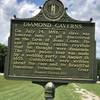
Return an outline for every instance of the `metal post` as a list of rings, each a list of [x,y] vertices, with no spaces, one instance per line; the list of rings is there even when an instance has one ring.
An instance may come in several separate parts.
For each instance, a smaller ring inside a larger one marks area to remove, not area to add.
[[[45,100],[54,100],[55,94],[55,86],[52,82],[48,82],[45,86]]]

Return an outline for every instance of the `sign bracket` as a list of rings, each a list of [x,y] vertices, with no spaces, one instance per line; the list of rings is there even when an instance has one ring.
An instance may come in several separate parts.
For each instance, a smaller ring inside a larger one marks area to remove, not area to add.
[[[41,82],[43,83],[36,83],[37,84],[43,86],[44,90],[44,96],[45,100],[54,100],[56,91],[55,92],[56,88],[57,88],[62,85],[68,85],[70,83],[59,83],[49,82],[45,83]],[[32,82],[33,83],[34,85],[34,82]]]

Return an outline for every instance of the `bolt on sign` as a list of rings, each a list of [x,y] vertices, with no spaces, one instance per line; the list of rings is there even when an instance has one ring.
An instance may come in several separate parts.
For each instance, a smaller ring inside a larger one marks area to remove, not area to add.
[[[8,55],[6,60],[5,71],[5,77],[9,79],[21,79],[30,80],[36,82],[46,82],[50,81],[58,83],[63,83],[76,81],[85,82],[83,81],[95,82],[96,80],[96,63],[95,65],[96,59],[96,53],[95,47],[96,49],[95,40],[95,23],[94,23],[90,21],[82,21],[76,20],[68,16],[66,12],[66,10],[60,0],[47,0],[44,4],[39,14],[34,17],[30,18],[26,18],[20,19],[21,18],[11,19],[11,29],[10,33],[8,51]]]

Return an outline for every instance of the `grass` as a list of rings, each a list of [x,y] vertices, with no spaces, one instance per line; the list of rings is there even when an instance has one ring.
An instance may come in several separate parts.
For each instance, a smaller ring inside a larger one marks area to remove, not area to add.
[[[44,97],[44,88],[41,86],[36,84],[32,84],[32,82],[28,81],[23,81],[7,80],[3,78],[5,77],[1,76],[0,77],[0,100],[45,100]],[[77,94],[74,92],[75,88],[74,89],[73,84],[68,84],[70,85],[65,85],[59,86],[56,90],[55,99],[53,100],[81,100],[81,98],[79,94]],[[100,95],[100,84],[78,84],[80,87],[85,88],[90,91],[98,95],[99,97]]]
[[[81,100],[81,99],[80,95],[79,95],[74,92],[74,88],[72,84],[68,84],[70,85],[65,85],[58,87],[56,91],[56,95],[55,100]]]
[[[93,93],[99,96],[100,96],[100,84],[77,84],[81,87],[84,88]]]
[[[34,84],[33,84],[29,81],[21,81],[9,80],[5,80],[3,76],[0,76],[0,100],[45,100],[44,97],[44,88],[41,86]],[[72,84],[70,84],[68,85],[61,86],[56,89],[56,95],[54,100],[81,100],[79,96],[80,95],[78,95],[72,91],[75,89],[73,88]]]
[[[19,81],[5,80],[4,78],[0,76],[0,100],[43,100],[43,88],[41,86],[34,84],[30,83],[32,82],[26,81]]]

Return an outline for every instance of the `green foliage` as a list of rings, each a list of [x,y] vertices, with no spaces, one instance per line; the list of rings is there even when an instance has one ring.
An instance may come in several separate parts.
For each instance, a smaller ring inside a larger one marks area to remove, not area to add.
[[[5,46],[5,45],[0,43],[0,56],[5,56],[5,55],[7,51],[7,46]]]
[[[99,71],[100,69],[100,59],[97,59],[97,64]]]
[[[3,72],[4,70],[5,57],[7,53],[7,46],[4,45],[0,43],[0,72]]]
[[[97,75],[99,75],[99,80],[100,78],[100,59],[97,59]]]

